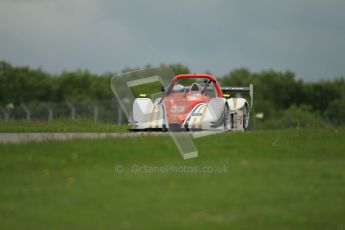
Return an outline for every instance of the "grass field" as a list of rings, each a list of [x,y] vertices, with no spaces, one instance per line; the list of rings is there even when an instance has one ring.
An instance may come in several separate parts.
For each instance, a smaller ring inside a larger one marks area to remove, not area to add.
[[[195,139],[199,152],[199,158],[183,161],[169,136],[138,137],[95,140],[77,140],[62,142],[55,141],[41,143],[13,144],[0,144],[0,229],[324,229],[345,229],[345,130],[323,129],[292,129],[288,130],[262,131],[242,133],[226,133]],[[216,169],[226,167],[228,171],[193,173],[187,167],[208,168]],[[169,172],[162,172],[162,168]]]
[[[62,120],[57,119],[52,121],[41,121],[11,120],[6,122],[0,119],[0,132],[22,132],[26,133],[31,132],[119,132],[126,131],[129,125],[120,125],[109,123],[104,123],[100,122],[96,123],[90,120],[84,119],[78,119],[74,120],[68,119],[60,119]]]

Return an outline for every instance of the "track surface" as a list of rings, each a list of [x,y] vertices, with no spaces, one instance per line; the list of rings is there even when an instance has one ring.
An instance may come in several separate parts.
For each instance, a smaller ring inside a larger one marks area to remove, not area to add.
[[[20,143],[25,142],[36,141],[41,142],[39,141],[54,140],[68,140],[78,138],[88,138],[93,139],[111,137],[133,137],[137,136],[158,135],[166,135],[166,133],[156,132],[113,132],[115,133],[99,132],[98,133],[92,132],[87,133],[83,132],[75,133],[69,132],[71,133],[0,133],[0,143]]]

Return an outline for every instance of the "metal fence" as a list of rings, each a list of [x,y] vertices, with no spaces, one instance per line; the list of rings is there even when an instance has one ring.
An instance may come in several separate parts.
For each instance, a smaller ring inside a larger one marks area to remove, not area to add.
[[[15,120],[29,120],[51,121],[55,119],[69,119],[73,120],[80,119],[87,119],[96,122],[100,122],[122,124],[126,124],[129,122],[123,113],[116,99],[115,99],[91,101],[74,102],[54,103],[50,102],[13,105],[12,104],[4,105],[0,105],[0,120],[4,121]],[[334,124],[327,118],[325,118],[320,121],[300,120],[285,118],[282,120],[276,119],[263,121],[265,120],[256,118],[255,114],[252,114],[249,129],[262,129],[267,128],[271,129],[278,128],[309,127],[325,127],[323,126],[338,127]]]
[[[89,119],[95,122],[104,122],[122,124],[127,123],[127,119],[123,113],[116,99],[110,100],[86,101],[80,102],[76,102],[54,103],[49,102],[41,103],[24,104],[16,105],[9,104],[5,106],[3,105],[0,106],[0,119],[5,121],[12,120],[46,120],[50,121],[56,119]]]

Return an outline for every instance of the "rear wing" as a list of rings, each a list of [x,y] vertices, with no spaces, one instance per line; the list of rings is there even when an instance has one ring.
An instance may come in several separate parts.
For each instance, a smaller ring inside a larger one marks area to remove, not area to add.
[[[250,99],[251,100],[250,105],[252,108],[253,100],[253,84],[251,84],[247,87],[237,87],[233,86],[225,87],[221,87],[222,92],[225,93],[249,93]]]

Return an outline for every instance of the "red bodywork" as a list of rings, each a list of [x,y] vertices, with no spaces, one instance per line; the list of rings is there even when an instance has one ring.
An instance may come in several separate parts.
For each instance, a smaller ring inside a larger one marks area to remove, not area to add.
[[[199,94],[189,93],[179,92],[181,93],[176,93],[170,94],[163,99],[163,102],[166,108],[167,114],[167,119],[168,123],[182,124],[188,115],[197,104],[202,103],[208,103],[211,98],[207,96]],[[171,84],[174,85],[177,80],[184,78],[203,78],[208,79],[212,81],[215,87],[217,93],[217,97],[224,97],[221,89],[216,78],[211,75],[207,74],[179,74],[181,75],[176,75],[173,79]]]

